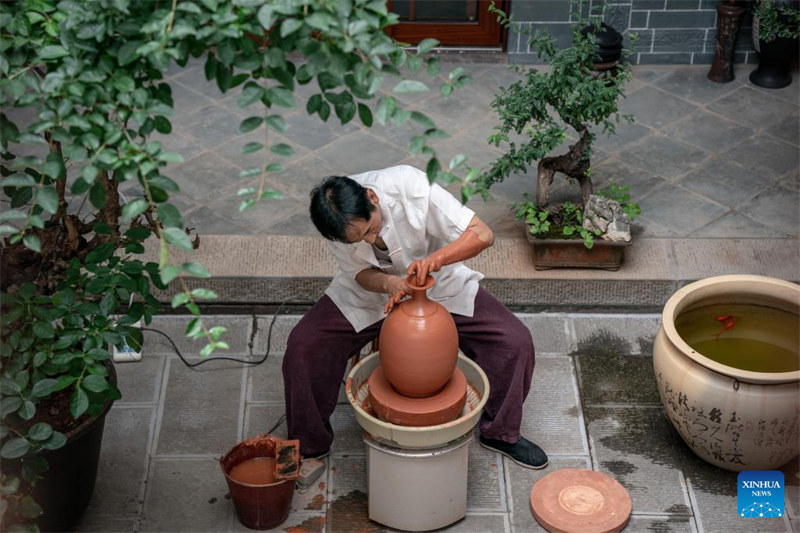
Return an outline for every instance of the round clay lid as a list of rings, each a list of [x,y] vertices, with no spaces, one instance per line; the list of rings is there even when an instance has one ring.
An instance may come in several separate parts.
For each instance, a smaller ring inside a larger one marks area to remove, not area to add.
[[[628,522],[632,509],[632,503],[629,493],[620,483],[604,473],[582,469],[562,469],[550,473],[534,484],[530,497],[533,516],[546,529],[551,532],[572,533],[611,533],[621,531]]]

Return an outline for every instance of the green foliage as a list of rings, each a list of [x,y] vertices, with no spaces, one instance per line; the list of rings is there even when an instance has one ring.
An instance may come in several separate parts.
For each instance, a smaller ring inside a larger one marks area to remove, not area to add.
[[[754,4],[753,11],[753,15],[758,21],[758,30],[759,38],[765,42],[769,42],[773,41],[777,38],[783,38],[796,39],[800,38],[800,10],[790,5],[784,4],[775,5],[774,0],[759,0]]]
[[[525,193],[525,201],[517,202],[513,205],[516,218],[524,221],[528,227],[529,233],[537,238],[560,239],[564,238],[569,239],[581,238],[587,249],[593,248],[595,238],[603,234],[598,230],[590,231],[583,227],[583,213],[580,207],[570,202],[565,202],[549,209],[539,208],[529,195]],[[640,206],[630,198],[628,185],[613,184],[603,190],[597,191],[597,195],[619,202],[622,210],[632,222],[641,212]]]
[[[263,130],[263,142],[248,142],[242,153],[263,153],[263,163],[241,173],[241,211],[280,194],[267,187],[267,174],[282,171],[281,158],[293,156],[293,147],[269,140],[272,131],[285,132],[288,126],[280,112],[296,107],[295,90],[302,84],[317,88],[306,104],[306,112],[325,121],[334,116],[343,124],[357,118],[365,125],[413,122],[420,129],[408,149],[429,156],[428,178],[448,183],[461,179],[453,172],[467,170],[466,183],[477,175],[459,155],[444,167],[429,142],[447,135],[425,114],[405,109],[395,94],[436,89],[432,84],[402,78],[402,69],[439,76],[437,58],[423,56],[439,43],[426,38],[414,54],[391,39],[384,30],[398,19],[387,11],[385,0],[23,0],[0,3],[0,187],[9,201],[0,218],[2,272],[0,352],[0,412],[2,416],[0,457],[21,463],[23,479],[3,474],[2,530],[33,518],[41,511],[25,492],[41,474],[38,451],[63,446],[64,433],[39,420],[41,405],[55,394],[69,394],[71,416],[93,415],[120,393],[108,380],[107,364],[112,346],[141,346],[143,333],[132,325],[141,319],[146,325],[161,306],[152,291],[178,284],[171,306],[184,307],[194,316],[185,334],[206,343],[201,356],[228,347],[222,339],[224,328],[207,326],[202,320],[200,303],[217,297],[211,290],[188,287],[187,278],[209,278],[208,270],[193,262],[174,264],[173,250],[189,252],[197,245],[172,199],[179,189],[166,170],[182,156],[168,151],[153,136],[170,134],[174,117],[173,94],[164,79],[168,69],[184,67],[191,58],[204,58],[204,74],[224,92],[241,87],[237,106],[253,111],[239,125],[240,133]],[[448,96],[470,79],[460,67],[438,84],[438,93]],[[159,254],[157,262],[142,261],[146,243]]]
[[[477,180],[475,188],[485,196],[494,183],[501,182],[514,173],[525,173],[530,165],[541,160],[567,141],[578,139],[591,125],[600,126],[605,134],[613,134],[619,120],[631,120],[630,116],[619,113],[618,102],[624,95],[624,86],[632,77],[629,59],[631,51],[624,48],[616,75],[592,76],[592,67],[596,57],[594,35],[590,32],[585,35],[580,32],[587,23],[600,24],[600,16],[587,20],[580,16],[580,3],[573,2],[574,16],[578,21],[572,28],[572,45],[559,50],[555,40],[545,31],[538,30],[528,39],[528,45],[549,68],[514,66],[521,79],[506,87],[500,88],[491,104],[501,122],[488,139],[490,144],[500,147],[505,146],[505,152]],[[513,31],[524,33],[523,29],[491,5],[491,9],[502,23]],[[585,149],[576,156],[588,165],[594,133],[589,133]]]

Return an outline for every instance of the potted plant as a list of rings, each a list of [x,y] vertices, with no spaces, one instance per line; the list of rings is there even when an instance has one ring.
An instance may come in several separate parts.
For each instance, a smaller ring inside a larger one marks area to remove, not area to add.
[[[791,60],[797,52],[797,45],[796,41],[800,36],[800,3],[796,0],[757,0],[753,6],[753,43],[756,50],[759,54],[759,64],[757,69],[751,72],[749,79],[755,85],[766,88],[781,88],[790,85],[792,80],[790,73]]]
[[[70,2],[54,0],[31,0],[0,4],[0,156],[0,183],[4,203],[0,218],[0,306],[0,455],[4,464],[0,482],[0,529],[70,529],[85,508],[93,487],[104,414],[119,396],[110,353],[124,344],[139,348],[143,339],[137,321],[148,324],[161,307],[157,292],[172,284],[179,287],[170,304],[194,314],[186,335],[205,342],[200,356],[228,347],[221,337],[225,329],[204,323],[200,304],[216,296],[193,280],[211,275],[202,265],[192,262],[175,264],[170,250],[190,251],[199,244],[170,198],[179,188],[163,171],[181,156],[167,151],[152,135],[170,133],[174,105],[170,87],[162,81],[169,68],[185,66],[191,57],[205,57],[205,73],[223,92],[240,87],[239,107],[261,104],[240,124],[242,134],[265,125],[264,143],[247,143],[242,152],[264,152],[264,163],[237,176],[247,182],[240,192],[243,210],[276,193],[264,187],[266,174],[282,168],[275,158],[292,154],[290,145],[269,142],[269,130],[285,131],[286,123],[277,108],[293,108],[295,86],[313,82],[320,90],[309,99],[305,109],[325,121],[333,112],[344,124],[357,116],[367,128],[374,122],[413,123],[420,129],[409,146],[430,156],[429,177],[450,182],[458,177],[443,168],[428,140],[444,135],[427,115],[405,109],[392,93],[428,91],[423,81],[402,79],[400,67],[438,74],[436,59],[422,56],[438,43],[428,38],[412,54],[385,34],[385,27],[398,21],[381,0],[355,0],[351,2],[242,0]],[[93,450],[93,459],[67,459],[66,481],[58,481],[58,454],[69,441],[79,450]],[[463,71],[452,73],[439,89],[447,95],[468,79]],[[147,239],[155,241],[160,251],[158,262],[147,262],[141,257]],[[123,198],[118,189],[138,185],[138,192]],[[85,421],[97,423],[89,438],[81,426]],[[394,75],[395,82],[387,95],[380,88]],[[450,170],[463,164],[463,156],[454,158]],[[267,39],[251,39],[266,32]]]
[[[614,254],[621,261],[621,247],[631,239],[606,232],[607,226],[617,228],[618,223],[591,224],[598,219],[597,211],[585,211],[602,203],[593,192],[590,160],[595,136],[590,126],[601,126],[605,133],[614,134],[616,121],[632,118],[619,112],[617,103],[624,94],[624,85],[633,77],[629,61],[630,51],[622,49],[619,34],[603,24],[599,16],[590,16],[588,20],[577,13],[572,15],[579,22],[573,26],[571,45],[560,49],[554,39],[545,32],[535,32],[528,42],[549,69],[515,66],[522,79],[499,91],[491,104],[502,122],[488,139],[495,146],[507,145],[506,152],[476,179],[476,189],[486,197],[493,184],[501,182],[514,173],[524,173],[537,161],[537,188],[534,202],[528,198],[516,207],[516,215],[525,221],[535,248],[547,256],[548,244],[557,246],[546,262],[542,262],[540,252],[535,252],[536,266],[542,268],[558,266],[584,266],[617,269],[620,263],[610,264],[606,257],[592,265],[591,258],[612,239],[617,242],[608,246],[620,249]],[[580,185],[580,197],[573,203],[550,205],[550,187],[557,172]],[[614,193],[608,192],[606,200],[613,202],[611,214],[619,214],[621,224],[638,209],[627,196],[624,211],[615,197],[622,191],[616,188]],[[498,10],[491,7],[503,24],[518,32],[520,28]],[[568,139],[575,140],[562,155],[550,155]],[[605,54],[604,43],[617,47],[617,59]],[[566,259],[563,250],[577,246],[585,249]],[[548,243],[546,237],[556,237],[570,242]],[[521,140],[512,139],[512,133],[522,136]],[[576,257],[584,258],[576,265]]]

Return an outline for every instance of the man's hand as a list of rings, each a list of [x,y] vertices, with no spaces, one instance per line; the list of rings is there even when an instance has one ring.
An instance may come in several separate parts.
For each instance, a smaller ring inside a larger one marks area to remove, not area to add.
[[[415,279],[414,283],[419,286],[422,286],[425,282],[429,273],[438,272],[445,264],[443,255],[437,252],[425,258],[413,261],[407,270],[407,274],[410,275],[415,274]]]
[[[384,313],[388,313],[401,301],[408,295],[410,295],[411,291],[405,283],[405,281],[398,277],[392,276],[387,281],[385,291],[390,297],[384,308]]]

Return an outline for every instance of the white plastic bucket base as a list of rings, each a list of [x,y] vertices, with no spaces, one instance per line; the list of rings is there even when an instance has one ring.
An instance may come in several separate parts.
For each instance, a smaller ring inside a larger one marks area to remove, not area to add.
[[[467,498],[468,450],[473,434],[469,433],[453,442],[438,448],[423,450],[409,450],[390,447],[367,436],[364,437],[367,455],[368,499],[369,519],[392,528],[409,531],[426,531],[445,527],[466,516]]]

